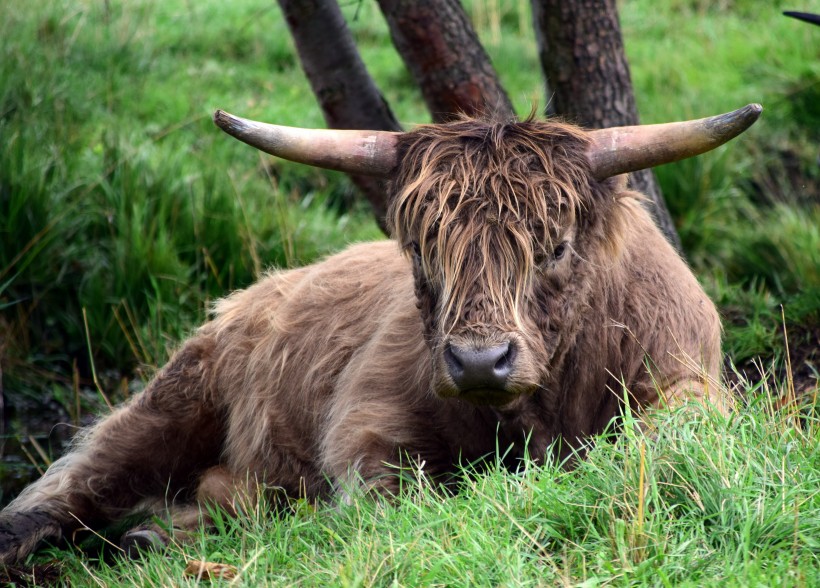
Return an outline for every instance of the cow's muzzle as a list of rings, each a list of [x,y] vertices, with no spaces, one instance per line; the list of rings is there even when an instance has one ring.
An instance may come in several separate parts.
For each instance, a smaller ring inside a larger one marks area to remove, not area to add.
[[[514,368],[517,354],[516,345],[510,341],[490,346],[460,346],[448,343],[444,351],[444,360],[448,373],[459,393],[459,397],[481,404],[504,404],[515,396],[508,391],[509,380]]]

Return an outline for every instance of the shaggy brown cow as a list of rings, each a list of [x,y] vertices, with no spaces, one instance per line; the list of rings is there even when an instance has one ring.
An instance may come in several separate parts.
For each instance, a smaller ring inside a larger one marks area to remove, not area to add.
[[[15,562],[32,551],[40,540],[68,536],[83,524],[95,528],[135,511],[170,505],[176,526],[188,529],[200,520],[197,503],[210,500],[230,509],[257,484],[294,496],[346,498],[351,491],[369,489],[393,496],[399,489],[397,466],[409,463],[444,482],[464,464],[488,458],[500,447],[512,464],[527,451],[538,460],[553,451],[561,459],[608,425],[627,403],[634,409],[693,398],[719,403],[720,325],[716,310],[682,260],[667,243],[622,179],[609,176],[701,153],[742,132],[761,112],[757,104],[732,113],[698,121],[588,132],[566,124],[532,121],[497,123],[468,120],[422,127],[404,134],[296,130],[242,120],[218,111],[217,124],[247,142],[297,161],[360,173],[391,174],[389,222],[396,240],[357,245],[312,266],[270,274],[251,287],[217,303],[213,320],[201,327],[140,394],[82,434],[74,447],[0,514],[0,562]],[[144,527],[125,534],[125,545],[157,544],[167,539],[158,528]]]

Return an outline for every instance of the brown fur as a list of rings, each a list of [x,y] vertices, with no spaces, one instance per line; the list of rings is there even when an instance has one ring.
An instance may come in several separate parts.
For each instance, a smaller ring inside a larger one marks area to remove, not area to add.
[[[202,326],[140,395],[85,433],[74,448],[0,514],[0,562],[12,562],[28,554],[41,538],[55,538],[83,524],[96,527],[157,502],[182,504],[186,527],[198,521],[196,502],[215,502],[233,511],[253,480],[291,496],[346,498],[362,486],[395,495],[399,482],[395,465],[409,464],[444,482],[458,472],[458,464],[479,461],[501,448],[513,463],[526,452],[541,460],[555,443],[563,458],[619,415],[626,393],[632,409],[702,397],[720,405],[725,399],[716,383],[720,364],[720,326],[716,311],[685,264],[669,246],[621,178],[595,182],[583,156],[588,137],[574,126],[530,121],[506,125],[464,120],[446,125],[427,126],[403,136],[391,194],[390,221],[397,240],[357,245],[312,266],[270,275],[216,304],[213,320]],[[515,347],[515,363],[503,389],[460,390],[449,373],[443,355],[450,344],[478,350],[501,343]]]

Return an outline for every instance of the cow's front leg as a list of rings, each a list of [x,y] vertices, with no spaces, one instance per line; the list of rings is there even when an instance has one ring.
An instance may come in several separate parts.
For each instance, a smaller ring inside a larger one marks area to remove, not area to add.
[[[402,465],[399,458],[400,450],[396,442],[377,431],[365,430],[345,439],[347,446],[333,452],[334,456],[328,456],[325,470],[333,484],[333,490],[338,501],[343,504],[350,504],[357,495],[370,494],[391,499],[399,494],[401,486]]]
[[[660,406],[675,408],[693,402],[717,409],[721,414],[728,414],[733,408],[732,396],[726,390],[720,382],[715,379],[704,374],[703,376],[683,379],[668,387],[662,392],[659,401]]]
[[[338,501],[349,504],[356,495],[372,494],[390,499],[397,496],[408,483],[415,483],[421,475],[434,478],[443,471],[445,464],[451,465],[452,459],[448,450],[432,429],[430,421],[403,410],[401,406],[390,405],[390,395],[385,395],[386,400],[378,403],[364,402],[355,405],[342,415],[337,415],[326,431],[322,444],[323,472],[331,479]]]

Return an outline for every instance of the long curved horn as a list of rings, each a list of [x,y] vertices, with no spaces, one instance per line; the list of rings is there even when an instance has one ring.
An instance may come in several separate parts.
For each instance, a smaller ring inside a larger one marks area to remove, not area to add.
[[[591,131],[592,143],[587,151],[593,174],[599,180],[612,176],[676,161],[704,153],[721,145],[743,132],[757,120],[763,108],[758,104],[751,104],[729,113],[696,120],[662,124],[619,127]]]
[[[320,129],[304,129],[263,123],[237,117],[218,109],[213,116],[215,124],[225,132],[242,141],[267,153],[292,161],[323,168],[356,174],[386,177],[396,165],[396,140],[400,133],[381,131],[340,130]]]

